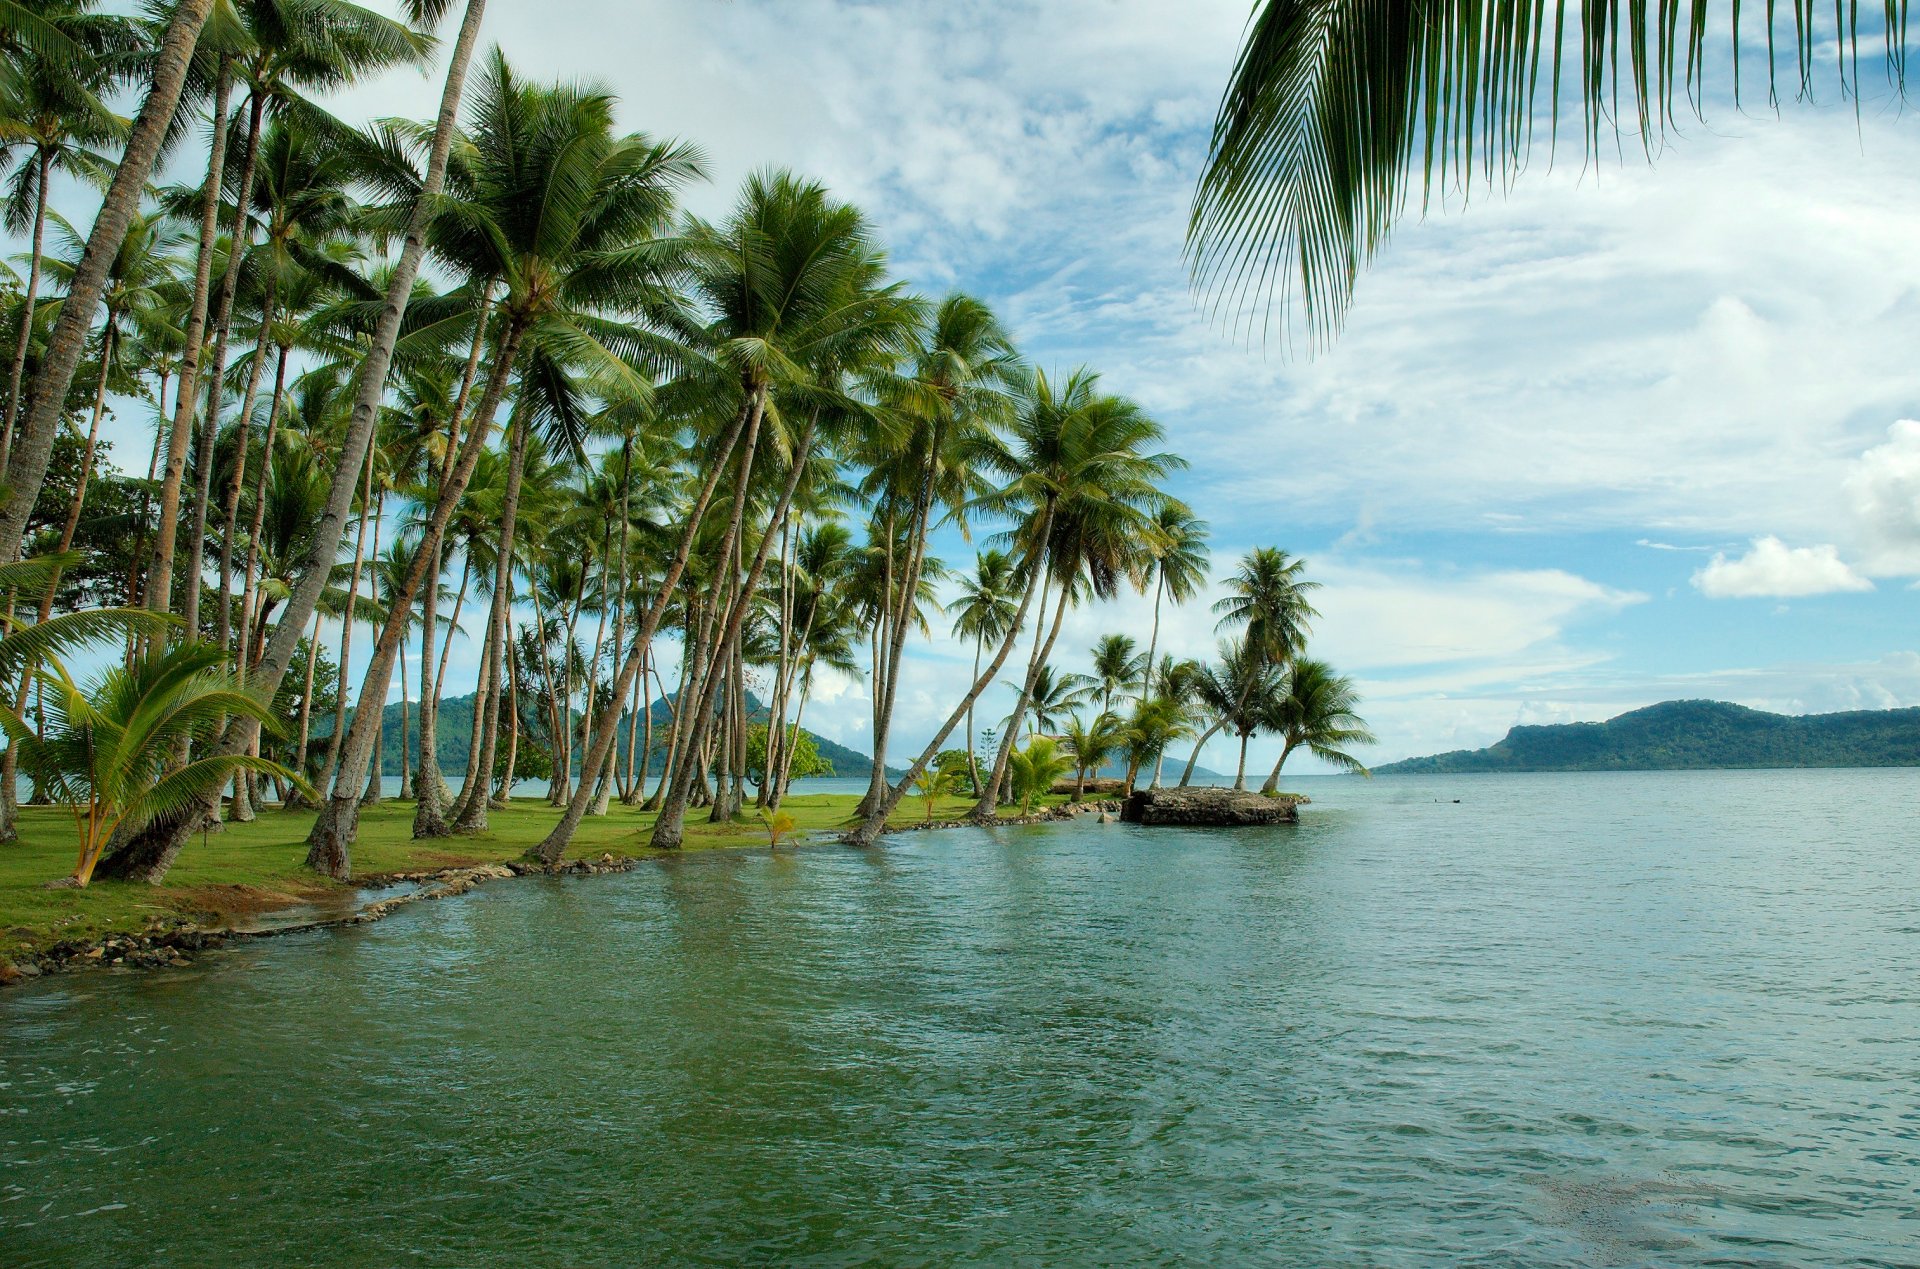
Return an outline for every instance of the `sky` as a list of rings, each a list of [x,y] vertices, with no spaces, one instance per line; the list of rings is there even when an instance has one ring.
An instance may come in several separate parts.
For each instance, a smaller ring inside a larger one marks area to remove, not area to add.
[[[876,221],[897,274],[931,297],[960,288],[992,304],[1029,358],[1052,372],[1087,364],[1150,410],[1190,467],[1171,484],[1210,524],[1216,579],[1249,547],[1274,544],[1304,558],[1321,585],[1311,651],[1356,679],[1379,744],[1362,755],[1372,762],[1495,742],[1514,724],[1600,719],[1664,699],[1709,697],[1787,713],[1920,705],[1920,122],[1870,93],[1857,116],[1850,103],[1686,120],[1655,162],[1541,154],[1508,192],[1472,189],[1405,221],[1359,286],[1344,333],[1319,355],[1248,342],[1206,320],[1181,261],[1185,212],[1248,8],[1245,0],[847,1],[839,0],[493,0],[484,29],[525,77],[598,81],[619,95],[624,127],[696,142],[712,177],[688,196],[695,213],[721,215],[746,172],[778,165],[821,180]],[[898,698],[896,761],[918,749],[965,688],[973,650],[942,636],[914,646]],[[331,103],[343,117],[431,116],[440,89],[438,67],[391,73]],[[1116,630],[1147,640],[1151,603],[1130,597],[1070,614],[1055,662],[1080,669],[1095,637]],[[858,750],[871,739],[864,684],[836,680],[817,691],[807,725]],[[1160,647],[1178,656],[1211,656],[1216,585],[1197,602],[1164,611]],[[146,422],[123,410],[119,456],[147,453]],[[947,532],[936,549],[964,568],[974,547]],[[1201,762],[1231,772],[1234,752],[1217,741]],[[1256,739],[1249,764],[1263,771],[1278,746]],[[1006,713],[1008,690],[981,707],[982,719]],[[476,639],[455,648],[469,677]]]

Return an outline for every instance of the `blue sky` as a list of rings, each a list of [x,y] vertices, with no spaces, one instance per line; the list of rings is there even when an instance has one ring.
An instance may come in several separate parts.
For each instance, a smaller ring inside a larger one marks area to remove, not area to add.
[[[1314,651],[1361,680],[1383,760],[1494,741],[1515,723],[1601,718],[1661,699],[1705,695],[1788,712],[1920,704],[1920,422],[1920,318],[1920,126],[1885,103],[1714,118],[1685,128],[1655,164],[1538,159],[1509,194],[1481,191],[1407,222],[1361,286],[1338,345],[1311,360],[1237,342],[1203,320],[1189,293],[1180,254],[1185,208],[1248,5],[1137,0],[860,4],[818,0],[574,0],[564,5],[494,0],[486,28],[528,76],[599,79],[621,95],[626,126],[697,141],[715,174],[693,207],[718,214],[747,170],[777,163],[817,177],[874,216],[901,275],[930,294],[963,287],[995,305],[1030,356],[1049,369],[1087,363],[1153,410],[1191,466],[1175,486],[1212,524],[1217,571],[1253,544],[1305,554],[1324,586]],[[961,690],[971,651],[940,638],[917,649],[899,701],[902,738],[916,747]],[[438,75],[394,74],[335,104],[348,117],[432,113]],[[1147,601],[1137,599],[1072,615],[1058,660],[1074,664],[1100,632],[1146,634]],[[859,749],[868,732],[862,685],[835,683],[811,707],[809,725]],[[1203,603],[1168,612],[1162,646],[1181,655],[1209,654],[1212,623]],[[120,456],[147,452],[130,410]],[[957,564],[971,551],[951,537],[941,548]],[[1224,744],[1203,761],[1231,764]]]

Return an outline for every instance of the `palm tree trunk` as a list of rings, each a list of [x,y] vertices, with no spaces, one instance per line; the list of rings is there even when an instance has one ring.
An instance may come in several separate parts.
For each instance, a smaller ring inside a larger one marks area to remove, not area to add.
[[[507,690],[506,712],[509,725],[507,749],[498,797],[491,800],[490,805],[497,809],[509,806],[514,781],[520,732],[518,649],[510,636],[506,646]],[[491,780],[490,771],[486,779]]]
[[[1161,605],[1165,589],[1164,571],[1156,569],[1155,599],[1153,609],[1152,631],[1143,674],[1139,699],[1140,704],[1144,706],[1151,694],[1157,650],[1157,643],[1161,617]]]
[[[451,833],[444,816],[451,798],[438,759],[437,723],[447,658],[465,600],[472,570],[463,559],[460,585],[437,663],[430,663],[437,615],[436,605],[444,542],[436,542],[431,553],[422,546],[421,555],[432,555],[434,561],[427,578],[427,592],[423,601],[422,690],[417,772],[415,782],[416,807],[411,833],[413,839],[443,838]]]
[[[977,758],[975,751],[975,734],[973,705],[970,700],[966,712],[965,728],[967,753],[972,791],[977,795],[980,789],[980,776]],[[975,680],[979,678],[980,663],[984,648],[984,638],[977,635],[974,664]]]
[[[1235,781],[1233,787],[1235,791],[1245,791],[1246,749],[1252,732],[1242,730],[1239,734],[1239,755]]]
[[[398,796],[402,801],[414,798],[413,771],[410,749],[410,725],[408,691],[408,679],[404,654],[399,659],[402,717],[400,766],[401,770]],[[375,764],[374,771],[379,772],[379,765]]]
[[[1269,794],[1277,791],[1279,778],[1284,765],[1296,745],[1293,740],[1289,739],[1284,742],[1282,751],[1260,790],[1264,794]]]
[[[1031,609],[1044,569],[1044,560],[1037,560],[1030,572],[1017,615],[993,660],[981,674],[977,675],[967,694],[898,782],[892,786],[882,804],[872,809],[846,838],[848,844],[870,846],[877,840],[892,813],[914,782],[932,761],[962,718],[971,710],[981,694],[1000,672],[1012,652]],[[1049,507],[1043,514],[1034,541],[1044,544],[1051,527],[1052,513]]]
[[[1188,787],[1204,744],[1225,726],[1225,720],[1221,719],[1211,726],[1200,736],[1187,763],[1178,786],[1182,788]]]
[[[293,772],[305,776],[310,734],[311,710],[318,658],[320,629],[320,614],[316,609],[313,618],[305,670],[305,682],[298,724],[298,737]],[[306,800],[296,789],[283,803],[283,810],[295,810]]]
[[[617,697],[628,691],[644,650],[654,636],[684,572],[688,555],[725,466],[744,437],[749,459],[757,440],[758,428],[765,401],[758,392],[750,392],[714,453],[711,466],[691,507],[674,556],[662,578],[659,591],[648,610],[633,649],[627,651],[613,693]],[[586,810],[586,798],[577,792],[553,831],[531,853],[551,866],[563,853]],[[605,750],[613,744],[616,728],[602,725],[589,740],[588,753],[603,761]],[[679,713],[684,713],[685,699],[682,695]]]
[[[45,225],[48,206],[52,155],[49,150],[39,149],[36,159],[36,191],[31,238],[29,276],[22,303],[20,326],[10,365],[4,420],[0,424],[0,471],[4,471],[9,460],[15,424],[19,415],[25,366],[31,346],[33,325],[44,254]]]
[[[237,531],[240,496],[244,483],[250,447],[249,438],[251,420],[257,392],[269,355],[272,321],[277,302],[278,270],[271,270],[262,304],[262,324],[241,402],[236,425],[237,447],[225,501],[225,514],[219,566],[219,609],[216,615],[216,644],[224,648],[227,644],[232,624],[232,578],[233,546]],[[262,469],[267,465],[263,454]]]
[[[228,257],[221,282],[214,334],[214,348],[207,377],[206,408],[201,421],[197,458],[197,494],[193,509],[193,527],[189,539],[189,562],[183,586],[183,610],[186,638],[197,638],[204,577],[207,520],[212,501],[212,488],[224,376],[235,300],[245,255],[250,248],[251,227],[250,206],[266,99],[258,88],[250,93],[249,126],[238,186],[238,199],[229,238]]]
[[[64,410],[66,398],[112,266],[136,212],[177,107],[193,53],[214,0],[183,0],[173,8],[152,67],[152,82],[92,228],[80,262],[69,281],[66,296],[36,378],[34,398],[12,448],[4,474],[5,500],[0,505],[0,561],[18,557],[28,518],[42,486]]]
[[[510,421],[511,437],[506,485],[502,501],[496,563],[494,616],[492,622],[499,635],[489,655],[493,681],[499,682],[508,622],[517,515],[530,436],[530,420],[522,418]],[[483,832],[488,830],[488,799],[484,791],[492,773],[498,737],[499,692],[493,692],[488,702],[488,725],[481,736],[480,757],[481,793],[466,800],[454,826],[457,832]]]
[[[372,487],[376,452],[370,445],[366,453],[365,472],[365,487],[362,497],[362,509],[342,621],[338,667],[340,688],[337,692],[333,725],[321,778],[315,787],[325,797],[330,789],[337,795],[342,786],[350,790],[357,788],[358,774],[350,775],[344,786],[338,784],[339,760],[346,727],[347,697],[345,686],[349,670],[353,631],[362,569],[365,560],[369,522],[373,517]],[[363,694],[355,715],[365,714],[369,705]]]
[[[424,253],[427,224],[442,185],[466,73],[478,36],[486,0],[468,0],[464,20],[452,54],[420,195],[411,211],[400,256],[388,278],[387,292],[366,353],[358,368],[354,402],[326,507],[313,534],[282,618],[262,658],[254,689],[270,696],[277,688],[295,652],[305,624],[319,605],[352,508],[360,466],[371,443],[397,337]],[[137,877],[158,884],[189,837],[198,818],[187,814],[160,819],[103,862],[115,876]],[[225,756],[248,751],[258,734],[258,724],[247,718],[232,721],[209,751]],[[343,843],[340,857],[327,861],[330,875],[348,875]],[[176,15],[192,7],[203,12],[212,0],[185,0]]]
[[[362,702],[383,701],[405,632],[406,616],[443,542],[447,526],[472,477],[489,436],[525,331],[519,322],[509,321],[501,336],[487,384],[453,468],[442,481],[432,513],[403,584],[390,599],[390,609],[375,644],[361,687]],[[349,850],[357,827],[358,799],[330,799],[309,835],[309,865],[344,880],[350,867]],[[372,736],[359,726],[358,713],[340,762],[358,781],[371,755]],[[432,806],[424,811],[416,806],[414,837],[444,836]],[[446,652],[443,648],[440,673],[436,677],[436,698],[443,683]],[[475,696],[476,740],[484,696]],[[458,810],[463,810],[472,787],[470,774]],[[430,775],[438,796],[437,755]],[[423,767],[432,748],[422,739]],[[482,677],[486,677],[487,657],[482,658]],[[468,22],[475,22],[470,4]],[[438,585],[437,573],[430,584]]]
[[[1035,649],[1026,678],[998,750],[994,766],[989,775],[986,788],[968,816],[973,822],[992,822],[998,815],[997,805],[998,795],[1021,723],[1025,718],[1041,668],[1045,666],[1063,623],[1064,615],[1072,596],[1071,583],[1062,583],[1054,621],[1043,643],[1037,626]],[[1044,605],[1041,611],[1044,619]]]

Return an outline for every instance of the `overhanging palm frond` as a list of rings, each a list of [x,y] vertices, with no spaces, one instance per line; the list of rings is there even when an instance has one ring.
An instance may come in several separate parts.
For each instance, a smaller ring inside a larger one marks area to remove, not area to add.
[[[1857,104],[1873,73],[1883,73],[1892,96],[1905,98],[1909,6],[1888,0],[1863,34],[1859,6],[1833,6],[1830,21],[1814,3],[1764,7],[1760,14],[1710,0],[1266,0],[1255,11],[1213,128],[1209,157],[1190,210],[1187,253],[1193,280],[1215,317],[1237,329],[1269,331],[1277,314],[1284,337],[1302,324],[1312,345],[1324,345],[1338,332],[1357,279],[1403,213],[1416,165],[1424,195],[1478,177],[1505,185],[1524,169],[1535,138],[1536,107],[1545,106],[1552,145],[1563,87],[1578,82],[1586,157],[1597,159],[1605,132],[1634,133],[1650,157],[1676,124],[1678,109],[1703,117],[1710,70],[1726,73],[1734,105],[1742,101],[1742,60],[1764,59],[1769,104],[1777,106],[1783,79],[1804,102],[1815,92],[1817,49],[1834,48],[1839,91]],[[1793,40],[1792,60],[1775,56],[1785,38]]]
[[[0,678],[8,678],[35,661],[68,654],[85,645],[123,637],[129,633],[160,634],[180,623],[177,618],[142,608],[102,608],[56,615],[43,622],[15,627],[0,638]]]

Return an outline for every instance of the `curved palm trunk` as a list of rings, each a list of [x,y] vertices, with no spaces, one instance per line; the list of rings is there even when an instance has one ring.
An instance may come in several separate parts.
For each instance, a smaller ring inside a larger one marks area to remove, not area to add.
[[[227,646],[233,622],[232,574],[234,541],[237,533],[240,497],[244,484],[250,448],[249,436],[254,404],[271,348],[271,327],[277,304],[278,270],[270,272],[262,308],[263,320],[237,418],[237,447],[225,500],[223,534],[219,565],[219,607],[216,617],[216,645]],[[261,468],[265,470],[268,464],[268,455],[263,454]]]
[[[1282,751],[1260,790],[1264,794],[1270,794],[1277,791],[1279,778],[1284,764],[1297,744],[1291,737],[1284,742]]]
[[[751,392],[714,453],[711,467],[691,508],[674,555],[662,579],[658,592],[644,619],[633,648],[626,652],[613,695],[620,698],[628,691],[646,648],[651,641],[684,572],[691,547],[726,464],[744,439],[748,461],[755,446],[764,399]],[[559,861],[586,812],[587,796],[577,790],[557,826],[529,853],[550,867]],[[589,740],[588,751],[595,763],[604,761],[604,755],[614,742],[617,727],[603,724]],[[676,724],[686,712],[685,689],[676,714]],[[694,751],[690,745],[686,758],[691,761]]]
[[[415,779],[416,810],[410,835],[416,839],[444,837],[451,833],[444,816],[451,798],[438,761],[437,722],[447,659],[470,582],[471,572],[466,562],[462,561],[461,582],[436,665],[431,662],[435,626],[437,622],[436,597],[442,563],[443,540],[429,553],[434,560],[426,579],[427,592],[423,600],[423,624],[421,669],[422,689],[418,751],[418,766]]]
[[[960,721],[973,707],[979,697],[999,673],[1016,645],[1032,606],[1044,569],[1037,564],[1030,573],[1016,617],[992,662],[975,680],[968,693],[897,783],[891,787],[885,800],[869,812],[846,838],[850,845],[871,846],[884,830],[888,819],[916,780],[932,761]],[[1051,525],[1050,509],[1043,514],[1035,541],[1045,542]]]
[[[1161,619],[1161,606],[1165,588],[1165,574],[1156,569],[1156,582],[1151,635],[1143,670],[1139,702],[1144,706],[1151,694],[1157,651],[1157,642]]]
[[[369,446],[366,456],[362,509],[346,598],[339,649],[338,668],[340,687],[337,692],[334,716],[321,778],[315,787],[325,796],[328,789],[338,793],[339,760],[346,726],[347,698],[345,687],[349,670],[353,631],[362,570],[365,561],[369,522],[373,515],[372,494],[375,451]],[[369,704],[364,698],[357,703],[356,714],[363,713]],[[343,787],[354,788],[358,776],[350,776]]]
[[[201,421],[196,458],[197,485],[182,606],[187,638],[197,637],[204,578],[207,520],[212,501],[212,485],[221,408],[221,397],[236,295],[244,258],[251,245],[250,206],[266,99],[257,89],[250,94],[249,127],[238,186],[238,199],[230,233],[228,258],[221,282],[214,336],[214,348],[207,378],[206,409]]]
[[[31,237],[29,276],[23,298],[20,326],[10,365],[4,420],[0,422],[0,471],[4,471],[9,458],[15,424],[19,415],[25,366],[31,346],[33,320],[36,310],[44,253],[45,226],[49,195],[52,152],[42,148],[36,158],[36,190]]]
[[[501,682],[510,621],[511,585],[518,510],[530,435],[530,423],[523,418],[509,423],[512,433],[496,555],[495,597],[492,620],[496,638],[488,655],[491,682]],[[457,832],[485,832],[488,828],[489,789],[498,742],[500,694],[496,689],[487,700],[487,724],[480,737],[477,793],[466,796],[453,826]]]
[[[1233,787],[1235,791],[1244,791],[1245,787],[1246,753],[1251,731],[1241,731],[1239,735],[1239,755],[1235,781]]]
[[[1201,752],[1206,742],[1221,730],[1226,725],[1223,718],[1211,726],[1200,736],[1185,767],[1178,787],[1184,788],[1189,786]]]
[[[998,750],[994,766],[988,777],[987,785],[968,818],[974,822],[990,822],[997,818],[998,794],[1004,779],[1019,727],[1032,703],[1032,692],[1041,669],[1045,665],[1063,624],[1065,612],[1071,600],[1072,589],[1070,584],[1063,583],[1053,622],[1042,643],[1037,628],[1035,651],[1021,692]]]
[[[5,499],[0,505],[0,561],[17,558],[31,511],[42,487],[72,380],[83,355],[86,336],[100,304],[110,270],[136,212],[178,104],[194,49],[213,6],[213,0],[183,0],[173,8],[152,67],[151,84],[92,228],[80,262],[72,276],[36,380],[34,397],[22,420],[4,473]]]
[[[411,725],[409,713],[409,695],[407,671],[404,654],[399,659],[402,719],[400,764],[401,770],[398,797],[402,800],[414,799],[413,772],[410,749],[410,739]],[[380,764],[375,763],[373,768],[376,778],[380,773]]]
[[[270,696],[277,688],[296,651],[305,624],[318,607],[351,512],[359,468],[371,443],[398,335],[424,253],[426,232],[433,202],[442,188],[459,104],[486,1],[470,0],[451,56],[421,194],[411,211],[402,249],[389,279],[386,295],[367,352],[358,369],[353,407],[328,499],[282,617],[262,658],[254,689]],[[190,813],[166,818],[148,827],[102,863],[114,875],[139,878],[156,884],[162,880],[200,817]],[[259,734],[258,724],[247,718],[230,723],[210,750],[226,756],[247,751]],[[199,13],[196,35],[213,0],[182,0],[174,22],[190,9]],[[337,863],[343,874],[347,866],[343,855]],[[126,223],[122,218],[118,237],[124,238]],[[143,182],[151,160],[139,172]]]

